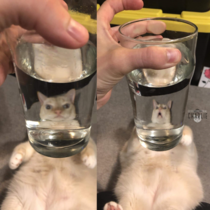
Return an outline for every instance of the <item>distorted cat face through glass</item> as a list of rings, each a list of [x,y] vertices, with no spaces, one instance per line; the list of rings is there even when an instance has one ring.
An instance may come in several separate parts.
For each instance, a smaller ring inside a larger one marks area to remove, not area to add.
[[[48,97],[43,94],[40,92],[37,93],[39,100],[41,104],[40,115],[41,120],[44,121],[57,121],[55,122],[64,121],[70,121],[76,118],[76,112],[74,104],[75,94],[75,89],[71,89],[73,90],[69,90],[66,94],[60,95],[53,97]]]

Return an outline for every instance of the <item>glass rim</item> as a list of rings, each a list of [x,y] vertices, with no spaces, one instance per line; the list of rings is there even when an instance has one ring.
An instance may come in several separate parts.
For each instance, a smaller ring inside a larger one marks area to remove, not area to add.
[[[121,25],[118,30],[118,32],[121,34],[119,35],[131,41],[147,45],[155,45],[170,44],[174,43],[183,42],[191,39],[195,37],[198,33],[198,27],[193,23],[189,21],[178,18],[160,17],[157,17],[153,18],[147,18],[130,21]],[[145,21],[146,20],[165,20],[181,22],[193,26],[195,30],[192,34],[185,36],[181,38],[167,40],[161,41],[149,40],[145,40],[137,39],[129,37],[126,35],[122,33],[122,28],[130,24],[138,22]]]

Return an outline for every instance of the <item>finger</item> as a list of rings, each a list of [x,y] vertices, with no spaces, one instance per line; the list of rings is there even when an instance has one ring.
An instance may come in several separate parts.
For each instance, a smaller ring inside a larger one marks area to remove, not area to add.
[[[12,62],[2,61],[0,61],[0,86],[2,85],[6,78],[8,74],[14,73],[13,65]],[[0,58],[7,60],[7,58],[3,57]]]
[[[66,3],[61,3],[61,1],[53,0],[40,0],[14,1],[14,4],[11,4],[10,1],[2,0],[0,4],[0,14],[3,14],[3,18],[1,18],[0,23],[0,29],[3,28],[8,27],[12,24],[19,25],[26,29],[31,30],[35,30],[47,40],[51,43],[62,47],[71,48],[78,48],[82,46],[87,43],[89,36],[88,32],[85,27],[80,24],[71,18],[69,14],[64,5]]]
[[[126,40],[121,40],[121,45],[124,47],[132,49],[135,48],[140,48],[138,47],[139,45],[140,44],[145,41],[159,41],[163,40],[163,37],[161,35],[157,35],[155,36],[146,36],[144,37],[140,36],[136,38],[136,41]]]
[[[1,33],[0,36],[0,67],[0,86],[2,85],[7,75],[14,72],[14,70],[12,62],[11,54],[9,48],[7,44],[6,37],[5,33]]]
[[[143,36],[145,37],[141,36],[137,37],[136,39],[140,41],[152,41],[150,40],[156,41],[160,41],[164,38],[163,37],[162,35],[156,35],[152,36]]]
[[[41,43],[44,44],[42,43],[49,45],[50,45],[52,44],[47,41],[41,36],[35,32],[31,32],[31,30],[28,34],[27,32],[21,36],[21,40],[25,40],[23,41],[33,43],[39,43],[37,44]]]
[[[166,27],[166,25],[165,23],[161,21],[151,20],[146,20],[142,21],[134,22],[131,24],[126,25],[123,27],[121,27],[120,31],[122,34],[131,38],[134,38],[145,34],[150,33],[157,35],[161,34],[165,31]]]
[[[62,0],[59,0],[63,7],[68,11],[68,6],[66,2]]]
[[[120,26],[114,26],[116,27],[112,27],[110,31],[110,35],[114,37],[116,36],[116,37],[118,41],[118,37],[119,31],[118,33],[119,29]]]
[[[48,45],[53,45],[50,43],[41,36],[40,35],[35,32],[37,31],[31,30],[33,31],[28,31],[18,26],[14,26],[14,25],[4,31],[7,36],[7,40],[9,41],[10,48],[16,47],[16,41],[17,39],[22,40],[25,42],[36,43],[40,44],[40,43]],[[18,38],[21,37],[21,39]]]
[[[111,96],[112,92],[112,91],[111,89],[108,93],[102,94],[98,94],[97,92],[97,109],[99,109],[106,104],[109,100]]]
[[[0,87],[2,85],[6,78],[7,74],[7,72],[5,72],[5,67],[4,69],[3,65],[0,64]]]
[[[181,61],[181,53],[178,49],[170,48],[157,47],[153,46],[154,47],[148,47],[139,49],[135,49],[119,48],[117,50],[118,52],[113,53],[112,63],[114,66],[118,71],[119,75],[123,76],[135,69],[142,68],[163,69],[168,68],[174,66]],[[118,56],[118,59],[114,57]],[[119,55],[121,55],[120,59]],[[120,66],[119,68],[119,64],[120,62]]]
[[[122,34],[130,38],[135,38],[139,39],[144,40],[151,40],[152,38],[153,37],[146,38],[141,36],[142,35],[149,33],[155,34],[154,35],[153,39],[159,39],[161,35],[157,35],[160,34],[162,34],[165,30],[166,29],[166,25],[165,23],[161,21],[157,21],[149,20],[148,21],[144,20],[146,21],[142,21],[127,25],[122,28],[121,29],[121,34],[119,31],[119,26],[111,28],[110,32],[113,38],[117,41],[119,41],[126,38],[122,35]],[[140,38],[142,37],[142,39]]]
[[[143,41],[148,40],[155,40],[160,39],[160,41],[163,37],[160,35],[156,35],[157,34],[161,34],[165,31],[166,27],[165,23],[160,21],[154,21],[148,20],[150,21],[137,22],[133,24],[128,25],[121,29],[121,31],[124,35],[130,37],[128,38],[133,38],[138,39]],[[119,33],[119,26],[117,26],[111,28],[110,33],[115,41],[118,42],[122,41],[126,38]],[[128,48],[132,48],[138,43],[130,42],[127,42]],[[153,33],[154,35],[155,36],[146,36],[142,37],[141,35],[145,34],[147,33]]]
[[[160,41],[164,38],[163,37],[162,35],[155,35],[153,36],[143,36],[145,37],[141,36],[137,37],[136,39],[140,41],[141,39],[142,41],[149,40],[155,40]],[[118,30],[119,30],[119,26],[114,26],[116,27],[112,27],[110,33],[113,38],[116,42],[120,42],[119,40],[121,35],[120,34]],[[130,42],[128,48],[132,48],[136,46],[135,45],[138,43],[134,43]]]
[[[110,28],[110,23],[116,13],[117,13],[124,10],[137,10],[142,8],[143,6],[143,1],[141,0],[134,0],[130,1],[126,0],[106,0],[99,10],[98,13],[97,17],[99,22],[103,24],[106,28]],[[100,25],[102,26],[101,24],[97,25],[100,27]]]

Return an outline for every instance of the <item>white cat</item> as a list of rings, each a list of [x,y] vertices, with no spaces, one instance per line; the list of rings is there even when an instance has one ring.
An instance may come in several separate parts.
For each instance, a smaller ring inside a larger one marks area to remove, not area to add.
[[[11,169],[15,169],[22,165],[19,171],[17,171],[9,186],[7,195],[2,205],[1,210],[77,210],[96,210],[96,147],[94,141],[91,139],[86,148],[81,153],[71,157],[65,158],[51,158],[43,156],[36,152],[31,146],[29,142],[27,142],[20,144],[15,148],[11,157],[9,165]]]
[[[158,104],[154,99],[153,102],[153,109],[151,121],[153,122],[145,126],[144,124],[143,128],[146,129],[152,129],[150,128],[159,129],[168,129],[173,128],[173,125],[171,123],[171,113],[172,101],[170,101],[166,104],[168,105],[162,104]]]
[[[37,93],[39,100],[41,104],[40,117],[41,118],[40,127],[44,128],[59,129],[66,129],[79,128],[80,126],[77,120],[75,120],[76,116],[75,106],[74,105],[75,93],[75,89],[71,89],[71,90],[66,93],[67,94],[60,95],[53,97],[47,97],[41,93],[39,92]]]
[[[106,204],[103,210],[181,210],[192,210],[203,200],[203,190],[201,182],[197,174],[197,153],[195,145],[193,141],[193,135],[192,131],[188,126],[184,126],[183,135],[179,144],[173,149],[168,151],[160,152],[151,151],[143,147],[139,142],[135,128],[133,131],[131,138],[125,145],[120,155],[120,161],[122,169],[122,172],[120,176],[115,189],[115,193],[119,201],[119,204],[112,202]]]
[[[78,154],[74,156],[66,158],[51,158],[43,156],[36,152],[31,146],[29,142],[21,143],[15,148],[11,157],[9,165],[11,169],[17,169],[22,164],[23,164],[20,169],[15,175],[8,189],[7,195],[2,205],[1,210],[85,210],[96,210],[96,164],[97,160],[96,155],[96,146],[93,140],[91,138],[86,148]],[[75,90],[70,90],[69,92],[63,95],[48,98],[39,92],[38,95],[41,105],[40,116],[41,120],[40,127],[61,129],[64,128],[79,128],[79,121],[75,120],[76,115],[74,103]]]

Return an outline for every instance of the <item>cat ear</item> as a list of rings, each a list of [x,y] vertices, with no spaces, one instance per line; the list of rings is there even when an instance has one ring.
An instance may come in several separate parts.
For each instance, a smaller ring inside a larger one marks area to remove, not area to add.
[[[154,98],[153,101],[153,108],[155,109],[158,104]]]
[[[39,92],[37,92],[38,97],[41,104],[42,106],[44,102],[47,98],[46,96]]]
[[[172,105],[172,101],[170,100],[167,104],[168,108],[171,109]]]
[[[69,99],[70,98],[71,103],[74,103],[75,97],[75,89],[72,89],[66,93],[66,95]]]

